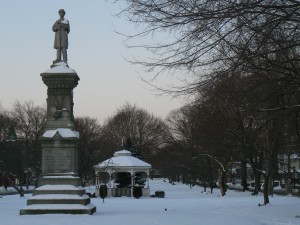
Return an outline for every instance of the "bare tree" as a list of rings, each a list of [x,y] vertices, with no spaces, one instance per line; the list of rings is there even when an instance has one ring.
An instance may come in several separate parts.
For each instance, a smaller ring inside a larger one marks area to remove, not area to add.
[[[167,123],[170,131],[170,136],[168,139],[168,144],[160,153],[159,161],[165,162],[164,170],[167,168],[171,177],[181,177],[182,181],[191,184],[197,180],[200,180],[204,183],[214,184],[217,177],[215,169],[211,167],[211,162],[210,158],[201,157],[201,149],[199,148],[199,144],[196,140],[199,134],[197,129],[199,124],[197,116],[199,112],[197,105],[188,104],[176,110],[172,111],[167,119]]]
[[[182,70],[193,74],[192,79],[180,91],[187,93],[195,93],[200,87],[218,76],[237,71],[243,71],[243,76],[262,70],[277,73],[293,82],[299,83],[299,66],[297,66],[299,59],[300,32],[298,28],[300,19],[299,9],[300,5],[299,1],[289,0],[283,1],[279,0],[237,1],[186,0],[115,0],[115,2],[125,2],[124,7],[120,14],[140,29],[134,34],[125,34],[129,39],[129,46],[143,48],[152,53],[151,58],[143,59],[138,58],[130,61],[144,66],[149,70],[168,71],[179,70],[182,74]],[[138,45],[133,42],[142,43]]]
[[[43,107],[34,105],[34,101],[29,101],[22,103],[21,104],[18,100],[14,105],[11,114],[13,118],[16,123],[16,127],[17,133],[19,138],[25,140],[29,142],[36,141],[41,136],[46,123],[46,109]]]
[[[0,105],[0,142],[5,141],[6,141],[9,135],[10,130],[11,130],[14,125],[14,124],[13,120],[9,114],[10,113],[6,110]]]
[[[154,153],[165,143],[165,138],[167,134],[167,129],[163,121],[153,115],[149,114],[146,110],[138,108],[137,106],[133,106],[127,103],[123,106],[112,116],[106,120],[103,126],[102,131],[102,139],[106,141],[108,146],[113,150],[119,150],[125,142],[127,138],[130,138],[131,142],[137,147],[141,150],[141,156],[144,158],[151,158]]]
[[[38,139],[42,134],[44,130],[46,123],[46,109],[43,107],[34,105],[34,102],[32,101],[21,103],[18,100],[14,105],[12,111],[11,109],[11,114],[13,119],[15,123],[15,129],[19,140],[23,143],[25,150],[24,167],[36,167],[38,163],[41,159],[41,148]]]
[[[75,119],[74,123],[76,131],[79,131],[80,137],[78,146],[79,150],[79,170],[80,174],[83,179],[90,179],[89,176],[93,176],[94,172],[92,167],[104,159],[101,156],[102,152],[100,140],[101,132],[101,127],[97,120],[93,118],[87,117],[79,117]]]
[[[171,112],[168,117],[167,119],[167,123],[169,127],[170,133],[171,131],[171,136],[174,140],[175,141],[179,141],[187,144],[192,142],[193,137],[193,133],[194,123],[192,114],[193,112],[193,106],[189,105],[185,105],[185,106]]]

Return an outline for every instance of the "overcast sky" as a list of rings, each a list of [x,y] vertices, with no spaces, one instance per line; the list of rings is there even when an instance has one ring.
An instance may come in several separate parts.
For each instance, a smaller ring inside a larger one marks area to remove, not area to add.
[[[136,51],[125,47],[124,38],[113,30],[127,31],[134,34],[134,26],[121,19],[114,16],[120,8],[111,1],[97,0],[53,0],[49,1],[33,0],[1,0],[0,26],[1,30],[0,41],[1,48],[0,53],[0,103],[6,109],[10,108],[16,100],[23,101],[33,100],[37,105],[45,105],[46,97],[46,88],[41,79],[40,74],[49,68],[56,56],[56,52],[53,47],[54,37],[52,26],[59,17],[58,10],[62,8],[66,11],[65,18],[69,20],[71,29],[69,36],[68,62],[70,67],[76,71],[80,78],[79,84],[74,90],[74,116],[89,116],[97,119],[101,122],[106,118],[111,115],[121,106],[127,102],[145,109],[151,113],[164,119],[171,110],[178,108],[184,103],[182,99],[173,99],[169,96],[159,96],[146,84],[140,80],[139,74],[150,78],[151,74],[146,74],[141,67],[130,64],[123,58],[147,54],[140,50]],[[163,76],[158,79],[157,84],[165,84],[177,82],[173,77]]]

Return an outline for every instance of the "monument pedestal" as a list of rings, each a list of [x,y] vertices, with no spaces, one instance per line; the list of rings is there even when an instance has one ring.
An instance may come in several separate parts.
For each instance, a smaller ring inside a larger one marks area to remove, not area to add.
[[[81,185],[81,181],[77,174],[78,166],[78,151],[77,146],[79,138],[79,133],[74,130],[73,101],[73,89],[77,86],[79,78],[75,71],[69,68],[65,62],[58,62],[45,72],[41,74],[43,81],[48,86],[47,95],[47,122],[45,131],[40,138],[42,149],[42,173],[39,179],[38,188],[34,190],[33,195],[27,202],[27,206],[20,210],[20,215],[39,214],[54,214],[58,213],[79,214],[92,214],[96,211],[96,207],[90,203],[90,198],[85,194],[85,190]]]
[[[48,184],[37,188],[33,193],[33,196],[27,200],[27,206],[23,208],[20,212],[21,215],[46,214],[87,214],[91,215],[96,211],[96,207],[90,203],[90,198],[85,194],[85,190],[83,187],[79,186],[64,184]],[[63,175],[61,178],[63,179]],[[65,178],[68,179],[68,177]]]

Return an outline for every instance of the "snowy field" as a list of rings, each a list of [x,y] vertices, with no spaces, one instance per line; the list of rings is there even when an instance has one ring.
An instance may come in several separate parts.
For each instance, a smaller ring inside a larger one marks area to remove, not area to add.
[[[172,185],[161,180],[150,181],[151,190],[151,194],[160,189],[166,192],[166,197],[162,199],[154,198],[144,198],[138,199],[123,197],[107,198],[103,204],[102,199],[96,198],[92,199],[92,203],[97,206],[97,212],[92,215],[29,215],[19,216],[19,210],[25,206],[27,200],[31,195],[28,194],[21,198],[17,195],[7,196],[0,197],[0,225],[12,224],[15,225],[119,225],[300,225],[300,218],[295,216],[300,215],[300,198],[292,197],[275,196],[270,198],[271,204],[266,206],[258,207],[258,204],[263,202],[262,196],[253,196],[248,192],[245,193],[233,191],[229,191],[225,197],[219,197],[219,190],[215,189],[213,194],[205,193],[201,193],[204,188],[197,187],[189,188],[189,186],[181,184]]]

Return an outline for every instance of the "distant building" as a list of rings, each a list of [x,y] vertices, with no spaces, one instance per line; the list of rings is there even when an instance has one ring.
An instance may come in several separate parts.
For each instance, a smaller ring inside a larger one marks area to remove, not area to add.
[[[292,178],[300,179],[300,155],[298,154],[291,154],[290,157],[290,173],[292,176]],[[288,162],[289,160],[287,155],[285,154],[283,154],[278,156],[278,164],[279,174],[283,174],[288,172]]]

